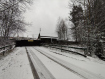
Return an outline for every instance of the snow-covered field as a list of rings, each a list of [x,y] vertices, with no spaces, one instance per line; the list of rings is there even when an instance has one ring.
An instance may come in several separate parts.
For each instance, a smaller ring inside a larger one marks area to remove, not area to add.
[[[3,58],[3,56],[1,60],[0,58],[0,79],[34,79],[32,73],[29,62],[27,56],[26,52],[24,47],[20,48],[15,48],[14,51],[7,56]]]
[[[86,58],[79,55],[73,54],[69,52],[62,52],[58,50],[54,49],[51,49],[43,47],[27,47],[28,52],[31,59],[34,65],[40,79],[105,79],[105,61],[103,61],[97,58],[88,57]],[[34,79],[29,62],[26,52],[25,47],[17,47],[19,48],[15,48],[14,51],[7,56],[0,59],[0,79]]]

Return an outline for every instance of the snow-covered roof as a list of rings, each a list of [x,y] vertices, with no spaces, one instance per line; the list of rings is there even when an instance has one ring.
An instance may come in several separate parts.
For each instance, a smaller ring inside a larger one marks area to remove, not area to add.
[[[40,36],[40,38],[53,38],[57,39],[59,37],[47,36]]]

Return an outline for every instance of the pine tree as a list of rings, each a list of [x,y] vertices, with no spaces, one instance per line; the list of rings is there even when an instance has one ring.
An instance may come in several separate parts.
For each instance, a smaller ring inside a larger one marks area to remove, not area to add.
[[[78,24],[79,26],[79,22],[82,18],[83,20],[83,10],[81,6],[80,5],[78,6],[73,4],[73,7],[71,13],[70,11],[70,15],[73,17],[70,19],[70,22],[71,20],[74,25],[73,29],[72,27],[73,33],[73,35],[76,42],[78,41],[78,37],[77,34],[78,36],[77,30]]]

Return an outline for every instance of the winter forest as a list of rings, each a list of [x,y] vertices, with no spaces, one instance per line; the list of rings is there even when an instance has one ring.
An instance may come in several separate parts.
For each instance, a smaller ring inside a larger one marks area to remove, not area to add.
[[[70,20],[73,24],[72,23],[72,28],[70,28],[72,32],[72,36],[73,36],[75,42],[78,42],[80,46],[88,48],[86,49],[87,53],[85,54],[92,56],[95,54],[96,55],[101,56],[105,56],[104,50],[105,32],[105,12],[104,14],[105,10],[105,1],[103,0],[76,0],[72,0],[72,7],[71,4],[68,6],[73,8],[72,9],[69,14],[69,22]],[[68,29],[66,25],[64,20],[62,19],[60,20],[59,18],[57,25],[57,31],[56,29],[59,39],[64,40],[68,40],[68,36],[67,33]]]
[[[105,1],[103,0],[70,0],[69,7],[72,8],[69,13],[69,15],[68,17],[70,22],[72,22],[71,28],[67,28],[66,21],[60,18],[58,20],[56,27],[56,31],[59,40],[69,41],[68,31],[69,29],[71,30],[70,33],[71,33],[73,38],[75,42],[80,43],[78,44],[82,47],[86,47],[86,51],[85,55],[94,56],[92,55],[97,55],[102,57],[105,56],[104,50],[105,30],[105,11]],[[1,46],[6,44],[10,44],[12,42],[7,39],[10,37],[14,37],[16,34],[18,37],[18,33],[26,31],[25,26],[28,24],[24,22],[22,15],[25,11],[27,6],[28,6],[33,2],[30,0],[31,1],[25,0],[0,0],[0,44]]]
[[[26,24],[23,19],[22,15],[23,11],[24,13],[26,8],[30,3],[31,5],[31,0],[0,0],[0,45],[2,46],[6,44],[10,44],[11,43],[8,39],[8,37],[12,37],[11,36],[13,37],[20,32],[24,32],[26,30],[25,27]]]
[[[105,79],[105,0],[0,0],[0,79]]]

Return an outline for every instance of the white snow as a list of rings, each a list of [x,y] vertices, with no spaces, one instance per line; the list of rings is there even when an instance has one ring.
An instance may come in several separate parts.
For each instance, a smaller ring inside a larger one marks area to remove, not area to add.
[[[56,79],[83,79],[83,78],[77,75],[72,72],[71,72],[60,65],[56,63],[50,59],[46,57],[34,49],[32,48],[30,48],[37,56],[45,66],[52,74]],[[47,79],[48,79],[48,78],[47,77]]]
[[[105,77],[105,62],[94,58],[89,57],[85,58],[81,56],[77,55],[74,55],[70,53],[70,54],[63,52],[58,51],[54,49],[55,50],[51,50],[47,48],[41,47],[35,47],[39,49],[40,49],[53,56],[67,62],[76,66],[82,69],[94,74],[104,79]],[[58,54],[56,54],[52,52],[60,53]]]
[[[33,51],[28,49],[28,53],[34,66],[34,67],[36,70],[39,77],[39,79],[55,79],[55,78],[49,71],[43,64]],[[37,78],[36,77],[36,79],[37,79]]]
[[[1,59],[0,60],[0,79],[34,79],[32,73],[28,59],[26,52],[24,47],[20,48],[19,46],[19,48],[15,48],[13,52],[7,56]]]
[[[33,51],[33,54],[34,54],[39,58],[40,62],[34,57],[32,58],[35,60],[36,60],[34,64],[36,67],[38,71],[38,73],[43,73],[47,76],[48,76],[47,72],[43,69],[45,67],[40,66],[42,62],[43,64],[46,68],[47,68],[49,72],[48,73],[52,73],[50,75],[54,76],[54,78],[52,79],[84,79],[81,76],[75,73],[70,71],[70,70],[65,68],[59,64],[56,63],[52,60],[45,56],[39,52],[34,49],[39,49],[45,52],[43,53],[45,54],[53,59],[54,59],[60,63],[63,64],[69,68],[70,68],[76,71],[81,74],[88,79],[105,79],[105,61],[103,61],[97,58],[93,58],[88,56],[87,58],[83,57],[79,55],[73,54],[69,52],[62,52],[53,48],[54,49],[50,49],[43,47],[28,47],[29,50]],[[28,59],[25,48],[23,47],[17,47],[19,48],[15,48],[14,51],[7,56],[0,59],[0,79],[34,79],[33,76]],[[30,57],[35,56],[33,55]],[[40,65],[38,65],[38,63],[40,64]],[[49,77],[45,78],[47,79]],[[42,79],[44,79],[43,77]]]

